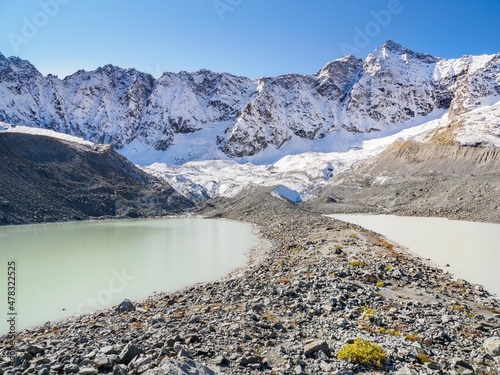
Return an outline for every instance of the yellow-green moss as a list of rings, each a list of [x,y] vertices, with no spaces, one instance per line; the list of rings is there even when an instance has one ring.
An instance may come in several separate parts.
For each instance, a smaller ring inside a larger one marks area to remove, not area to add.
[[[414,342],[418,340],[418,339],[417,335],[409,333],[405,333],[404,335],[407,340],[412,341]]]
[[[432,363],[432,360],[430,356],[422,352],[421,352],[416,355],[418,362],[422,364],[428,363]]]
[[[368,315],[372,315],[372,316],[377,314],[377,310],[373,308],[365,306],[363,306],[360,308],[360,312],[365,314]]]
[[[348,360],[352,362],[360,364],[364,366],[382,367],[386,360],[387,355],[382,347],[367,340],[360,338],[356,338],[352,344],[345,344],[337,354],[337,358],[341,360]]]
[[[354,267],[362,267],[366,265],[366,263],[362,261],[353,261],[349,263],[349,266]]]

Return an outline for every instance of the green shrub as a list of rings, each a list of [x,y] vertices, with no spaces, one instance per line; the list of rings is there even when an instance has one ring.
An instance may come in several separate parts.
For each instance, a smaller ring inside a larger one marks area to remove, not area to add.
[[[366,366],[382,367],[386,360],[386,354],[382,347],[367,340],[360,338],[356,338],[352,344],[345,344],[337,354],[337,358],[341,360],[346,360]]]

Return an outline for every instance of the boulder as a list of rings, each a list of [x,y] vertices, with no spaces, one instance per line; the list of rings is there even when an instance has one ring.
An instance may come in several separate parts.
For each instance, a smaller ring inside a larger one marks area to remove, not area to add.
[[[487,354],[488,354],[492,356],[500,356],[500,337],[496,336],[494,336],[486,339],[483,344],[483,347]]]
[[[134,306],[129,299],[126,299],[122,301],[115,310],[116,315],[117,314],[125,312],[129,312],[134,311],[136,310]]]
[[[316,353],[316,352],[321,351],[329,357],[331,356],[331,352],[329,347],[327,343],[324,341],[318,340],[320,341],[315,341],[305,345],[304,348],[304,353],[306,357],[309,357]]]
[[[128,365],[136,356],[143,353],[143,352],[144,351],[135,345],[130,343],[125,346],[125,347],[121,352],[119,355],[119,363],[122,364]]]

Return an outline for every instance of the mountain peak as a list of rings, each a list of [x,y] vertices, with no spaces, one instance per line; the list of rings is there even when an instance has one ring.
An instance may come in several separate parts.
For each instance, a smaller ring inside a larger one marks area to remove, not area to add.
[[[409,51],[413,53],[413,51],[411,51],[399,44],[391,40],[387,40],[381,47],[383,49],[398,53],[402,52],[407,53],[405,52]]]
[[[440,60],[439,58],[428,54],[415,52],[391,40],[389,40],[381,46],[377,48],[367,57],[367,61],[378,60],[391,60],[395,58],[399,60],[404,56],[405,61],[409,58],[411,58],[422,61],[422,62],[427,64],[431,64],[435,63]]]
[[[5,56],[0,52],[0,61],[2,61],[6,60]]]
[[[396,55],[397,57],[405,54],[412,55],[418,54],[417,53],[391,40],[389,40],[381,46],[377,48],[370,54],[377,58],[381,58],[385,59],[389,56]]]
[[[328,63],[321,69],[315,75],[323,76],[328,75],[332,75],[339,70],[343,70],[350,69],[350,67],[356,67],[358,70],[361,69],[363,60],[360,59],[351,55],[349,55],[332,61]]]

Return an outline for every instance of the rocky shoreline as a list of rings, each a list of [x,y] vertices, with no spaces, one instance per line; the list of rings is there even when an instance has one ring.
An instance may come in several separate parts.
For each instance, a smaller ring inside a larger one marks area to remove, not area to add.
[[[360,373],[431,374],[499,374],[500,368],[500,319],[500,303],[480,286],[459,280],[374,233],[357,226],[340,222],[272,197],[266,189],[254,189],[243,193],[233,199],[209,203],[201,211],[205,216],[245,221],[254,225],[263,241],[254,251],[250,264],[217,282],[201,284],[170,294],[157,294],[148,298],[91,314],[72,318],[0,338],[0,374],[36,373],[40,375],[77,373],[88,375],[100,373],[127,374],[246,374],[257,373],[280,374],[356,374]],[[383,349],[382,361],[345,360],[336,358],[347,343],[353,349],[358,337]]]

